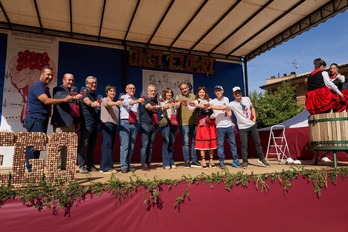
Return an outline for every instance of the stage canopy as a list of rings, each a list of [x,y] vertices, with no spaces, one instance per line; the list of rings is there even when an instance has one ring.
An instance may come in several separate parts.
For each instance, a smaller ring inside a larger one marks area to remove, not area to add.
[[[188,1],[184,0],[95,0],[91,1],[79,0],[32,0],[28,1],[18,0],[1,0],[0,5],[0,29],[16,30],[96,42],[116,45],[122,48],[129,46],[143,47],[201,55],[230,60],[238,62],[251,60],[256,56],[306,31],[340,12],[346,11],[348,4],[348,0],[305,0],[245,0],[241,1],[203,0]]]

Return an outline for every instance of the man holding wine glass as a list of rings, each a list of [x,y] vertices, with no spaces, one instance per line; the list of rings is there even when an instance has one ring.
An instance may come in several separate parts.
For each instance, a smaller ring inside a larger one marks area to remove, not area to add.
[[[78,147],[78,164],[80,173],[87,173],[90,171],[99,171],[95,166],[93,162],[94,150],[96,145],[97,131],[97,127],[100,120],[99,116],[100,104],[97,100],[98,100],[95,92],[97,88],[97,78],[93,76],[88,76],[85,80],[86,88],[86,92],[84,95],[80,105],[81,107],[81,120],[80,139]],[[85,148],[87,147],[86,163],[87,167],[85,165]]]
[[[120,96],[120,100],[123,99],[120,109],[120,123],[119,127],[120,131],[120,165],[122,173],[126,173],[130,171],[130,164],[132,157],[137,134],[137,119],[138,107],[139,103],[143,103],[145,99],[141,97],[137,99],[135,96],[136,87],[132,84],[128,84],[125,90],[126,94]]]
[[[78,100],[82,99],[83,96],[81,94],[77,94],[77,88],[74,84],[74,78],[73,74],[69,73],[64,73],[62,80],[62,84],[58,86],[53,88],[53,98],[58,99],[64,98],[69,95],[73,96],[75,100],[68,102],[64,102],[53,106],[53,113],[51,123],[53,127],[53,132],[76,132],[79,128],[79,119],[80,115],[79,108],[79,104]],[[58,155],[58,168],[65,170],[66,168],[67,152],[67,148],[63,147],[60,151]]]
[[[184,163],[185,168],[197,167],[201,167],[197,160],[195,145],[195,140],[197,124],[197,115],[196,111],[189,110],[187,106],[195,100],[195,95],[190,92],[189,86],[186,82],[182,82],[179,86],[181,93],[179,96],[180,105],[179,110],[179,116],[180,128],[182,135],[183,154],[184,158],[185,164]],[[190,138],[191,140],[191,150],[190,147]],[[190,150],[191,152],[191,161],[190,158]]]
[[[158,125],[158,114],[157,110],[161,109],[161,107],[158,103],[156,96],[156,86],[153,84],[149,84],[147,88],[147,96],[144,100],[144,104],[140,104],[140,111],[141,133],[141,163],[143,171],[150,171],[151,167],[152,147],[154,142],[156,130]],[[163,98],[159,97],[159,101],[163,101]]]
[[[47,133],[48,123],[51,111],[51,105],[70,102],[76,98],[69,95],[62,98],[56,99],[52,98],[50,94],[48,86],[53,79],[54,72],[52,67],[46,66],[41,69],[39,80],[34,83],[29,89],[28,96],[28,111],[25,119],[24,120],[24,126],[28,132],[42,132]],[[26,157],[26,164],[28,172],[32,172],[32,165],[28,163],[30,159],[38,159],[40,155],[40,151],[35,151],[33,146],[27,148]]]

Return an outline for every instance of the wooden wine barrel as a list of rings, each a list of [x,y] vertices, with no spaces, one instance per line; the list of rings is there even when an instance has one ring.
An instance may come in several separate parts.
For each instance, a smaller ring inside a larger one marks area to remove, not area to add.
[[[309,141],[311,146],[348,146],[348,112],[342,112],[340,113],[331,113],[311,115],[309,116],[308,121],[310,133],[310,137]]]

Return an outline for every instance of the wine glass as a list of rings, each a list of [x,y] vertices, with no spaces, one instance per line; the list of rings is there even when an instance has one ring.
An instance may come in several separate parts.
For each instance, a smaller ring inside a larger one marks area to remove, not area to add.
[[[146,97],[145,92],[146,91],[142,90],[140,96],[140,98],[144,98],[145,100]]]
[[[182,100],[182,104],[185,106],[187,106],[187,100]]]
[[[81,95],[85,95],[86,91],[86,87],[81,87],[80,92]]]
[[[204,103],[204,107],[207,108],[211,105],[208,103]]]
[[[117,100],[122,101],[124,100],[124,96],[125,94],[124,93],[120,93],[119,95],[119,99]]]
[[[163,102],[164,101],[161,94],[159,94],[158,97],[158,102]]]
[[[175,103],[179,102],[179,97],[177,95],[175,98]]]
[[[97,95],[97,101],[100,105],[101,104],[103,97],[103,95]]]
[[[76,86],[72,86],[70,90],[70,95],[75,96],[77,95],[77,87]]]

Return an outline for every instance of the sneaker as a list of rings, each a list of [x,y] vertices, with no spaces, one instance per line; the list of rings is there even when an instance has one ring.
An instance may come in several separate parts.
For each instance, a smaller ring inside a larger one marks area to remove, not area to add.
[[[128,173],[128,168],[121,168],[121,173]]]
[[[128,167],[127,172],[135,172],[135,168],[129,168]]]
[[[171,168],[173,169],[177,169],[177,166],[176,165],[172,165]]]
[[[111,173],[116,174],[117,172],[117,171],[112,169],[110,169],[106,171],[102,171],[102,173],[107,174],[113,174]],[[100,171],[99,170],[99,172],[100,172]]]
[[[185,161],[184,167],[187,168],[191,168],[191,166],[190,161]]]
[[[295,161],[291,158],[287,158],[286,163],[287,164],[293,164],[294,162]]]
[[[237,159],[233,161],[231,165],[233,166],[231,167],[239,168],[242,166],[240,165],[239,160],[238,161]]]
[[[219,167],[222,169],[225,169],[225,166],[224,161],[222,161],[219,163]]]
[[[326,162],[331,162],[331,161],[328,157],[324,157],[320,160]]]
[[[90,167],[87,167],[87,169],[86,167],[87,171],[92,172],[97,172],[100,170],[94,166]]]
[[[88,171],[85,166],[83,166],[79,168],[79,173],[83,174],[87,174],[88,172]]]
[[[142,170],[145,171],[150,171],[150,169],[148,165],[147,164],[143,164],[145,165],[142,165]]]
[[[169,166],[165,166],[164,169],[166,170],[170,170],[172,168]]]
[[[242,168],[246,169],[248,166],[248,162],[246,161],[242,163],[241,166]]]
[[[266,160],[264,159],[258,159],[259,164],[260,163],[265,167],[269,167],[270,166]]]
[[[196,161],[192,161],[191,164],[192,167],[202,167],[200,163]]]

